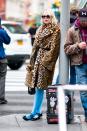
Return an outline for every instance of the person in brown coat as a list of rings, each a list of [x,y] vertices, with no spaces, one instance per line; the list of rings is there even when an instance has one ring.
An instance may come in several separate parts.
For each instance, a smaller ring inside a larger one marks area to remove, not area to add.
[[[76,78],[76,83],[79,84],[83,84],[81,85],[87,84],[87,8],[82,8],[84,9],[80,9],[78,13],[78,17],[75,22],[73,26],[68,30],[67,35],[66,41],[64,47],[65,53],[69,56],[71,65],[73,66],[73,65],[75,66]],[[84,111],[85,118],[85,122],[87,122],[87,91],[81,91],[80,94],[82,104]]]
[[[41,111],[44,95],[44,90],[46,90],[48,86],[52,84],[52,82],[55,66],[59,54],[60,42],[60,29],[59,24],[58,24],[54,14],[51,10],[45,10],[41,16],[42,24],[38,29],[36,32],[35,39],[31,55],[30,60],[30,61],[27,67],[26,82],[25,81],[26,86],[33,88],[35,88],[36,94],[35,92],[34,101],[34,105],[32,110],[30,114],[27,114],[23,116],[23,119],[26,120],[36,120],[40,119],[42,115]]]

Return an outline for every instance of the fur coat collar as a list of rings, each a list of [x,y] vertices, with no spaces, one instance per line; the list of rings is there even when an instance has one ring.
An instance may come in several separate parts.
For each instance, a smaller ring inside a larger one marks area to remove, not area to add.
[[[34,43],[40,45],[40,43],[41,43],[44,38],[45,40],[45,37],[47,37],[52,34],[55,32],[53,31],[60,29],[56,27],[58,27],[58,25],[56,24],[50,24],[46,26],[42,25],[41,25],[37,31],[36,35],[35,36],[36,40],[38,40],[37,43]]]

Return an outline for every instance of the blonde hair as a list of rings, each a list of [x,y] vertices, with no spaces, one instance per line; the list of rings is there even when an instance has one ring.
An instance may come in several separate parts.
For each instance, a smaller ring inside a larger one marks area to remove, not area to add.
[[[43,15],[48,15],[52,17],[52,21],[50,21],[54,24],[57,24],[58,22],[55,16],[55,15],[51,9],[45,9],[42,14]]]

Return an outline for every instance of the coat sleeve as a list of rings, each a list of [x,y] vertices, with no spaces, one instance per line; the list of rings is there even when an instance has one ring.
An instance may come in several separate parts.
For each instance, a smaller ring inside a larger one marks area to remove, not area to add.
[[[10,36],[8,35],[6,31],[2,28],[2,32],[1,30],[2,34],[0,38],[0,41],[2,41],[2,43],[9,44],[11,40]]]
[[[35,44],[34,43],[32,50],[32,52],[30,58],[29,64],[27,66],[27,70],[33,70],[34,68],[35,61],[37,56],[38,48],[39,47]]]
[[[70,28],[67,33],[66,39],[64,47],[64,50],[67,55],[78,54],[81,50],[78,46],[78,42],[74,43],[74,33],[76,32],[72,32],[74,31]]]
[[[59,29],[52,34],[53,35],[51,41],[50,39],[51,44],[49,45],[51,45],[50,50],[45,53],[43,58],[42,59],[42,65],[47,68],[47,69],[51,71],[51,69],[52,71],[54,67],[59,54],[60,42],[60,30]]]

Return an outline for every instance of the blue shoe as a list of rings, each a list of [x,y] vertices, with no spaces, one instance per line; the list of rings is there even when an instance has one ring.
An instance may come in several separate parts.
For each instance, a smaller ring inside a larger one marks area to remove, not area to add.
[[[23,119],[26,121],[33,120],[34,115],[32,114],[28,115],[23,116]]]

